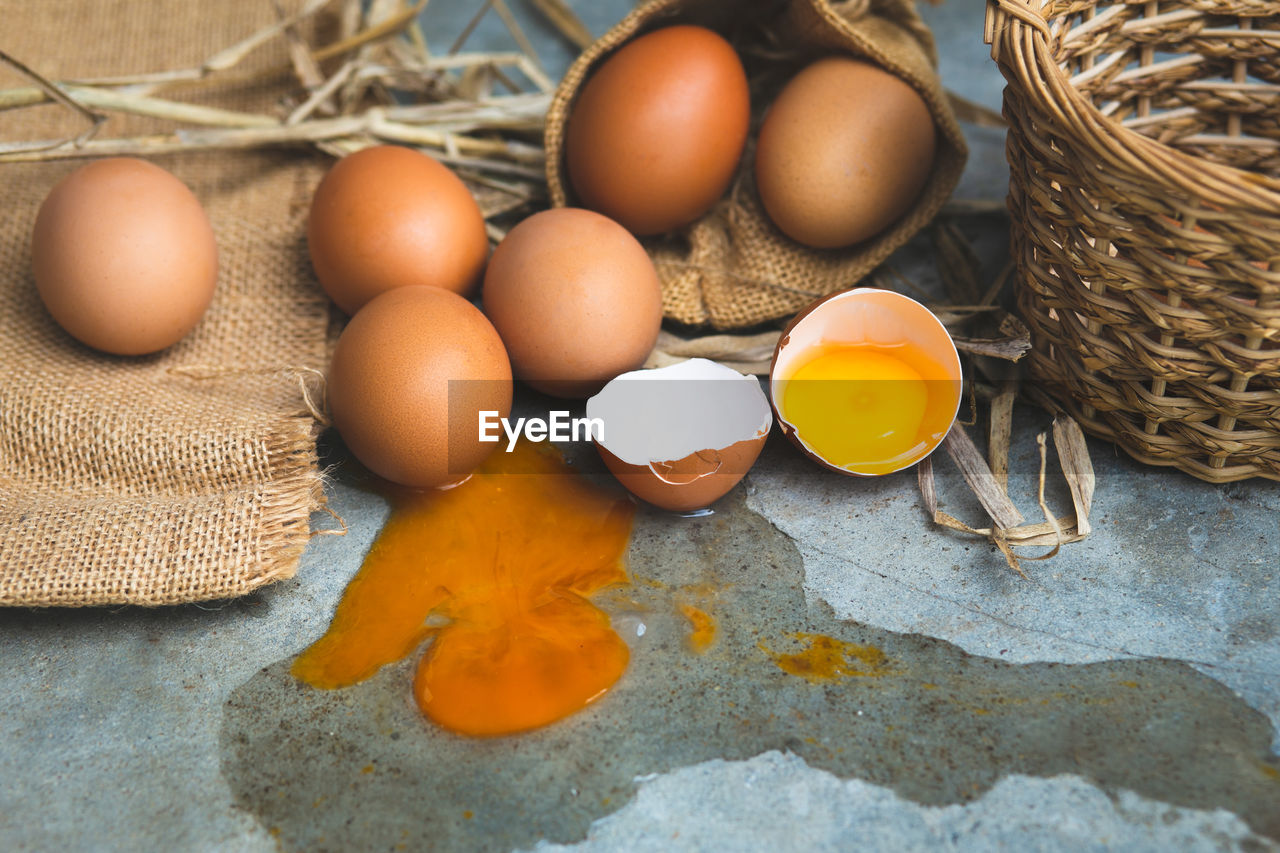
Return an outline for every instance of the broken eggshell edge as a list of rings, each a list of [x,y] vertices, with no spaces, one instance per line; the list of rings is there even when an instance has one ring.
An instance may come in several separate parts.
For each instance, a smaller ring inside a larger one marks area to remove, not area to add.
[[[633,381],[643,373],[649,378],[674,368],[685,373],[699,363],[703,363],[726,379],[749,381],[753,392],[759,396],[763,418],[755,425],[754,434],[721,447],[704,447],[689,451],[682,457],[665,459],[653,458],[643,462],[627,462],[597,438],[594,442],[602,461],[619,482],[638,498],[663,509],[680,513],[690,513],[706,509],[736,486],[751,468],[762,451],[773,423],[773,411],[757,379],[706,359],[691,359],[663,368],[634,371],[616,378],[610,385],[619,380]],[[607,390],[607,386],[588,402],[588,417]]]

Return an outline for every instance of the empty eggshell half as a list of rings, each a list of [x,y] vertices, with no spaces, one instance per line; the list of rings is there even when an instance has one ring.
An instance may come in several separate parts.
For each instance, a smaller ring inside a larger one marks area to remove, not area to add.
[[[599,420],[602,428],[596,431],[596,446],[607,467],[626,488],[642,500],[671,511],[686,512],[704,509],[731,490],[744,476],[760,454],[772,424],[772,410],[758,380],[706,359],[692,359],[663,368],[626,372],[611,381],[586,403],[586,417]]]

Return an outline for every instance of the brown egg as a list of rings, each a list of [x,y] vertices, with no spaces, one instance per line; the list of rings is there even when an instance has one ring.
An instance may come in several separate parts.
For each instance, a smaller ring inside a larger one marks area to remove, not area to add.
[[[374,298],[351,319],[337,342],[328,376],[328,398],[334,424],[351,452],[374,473],[394,482],[417,488],[439,487],[464,480],[498,445],[479,441],[480,411],[494,411],[504,418],[511,412],[512,384],[510,365],[500,337],[481,312],[465,299],[441,288],[411,286],[394,289]]]
[[[49,313],[64,330],[87,345],[113,354],[136,355],[159,351],[181,340],[199,321],[213,298],[218,274],[218,258],[214,232],[198,200],[182,182],[159,166],[134,158],[112,158],[92,162],[71,173],[54,187],[40,208],[32,236],[32,265],[38,291]]]
[[[759,196],[770,218],[788,237],[816,249],[842,247],[866,240],[894,222],[910,209],[929,178],[936,150],[936,131],[930,111],[919,94],[909,84],[875,65],[845,57],[828,57],[808,65],[785,86],[767,112],[757,140],[755,172]]]
[[[750,108],[746,76],[737,54],[724,38],[703,27],[680,25],[657,30],[628,43],[601,64],[581,90],[571,110],[566,133],[566,164],[572,186],[583,206],[602,212],[638,235],[656,234],[687,224],[706,212],[725,192],[735,172],[747,138]]]
[[[373,297],[397,286],[428,285],[466,295],[479,280],[489,249],[482,212],[464,183],[448,168],[427,155],[405,147],[385,145],[365,149],[341,159],[320,182],[313,199],[308,227],[308,247],[313,267],[323,289],[342,310],[351,315]]]
[[[614,221],[586,209],[562,208],[537,213],[514,227],[496,249],[485,275],[483,293],[484,309],[506,344],[516,376],[546,393],[567,397],[588,397],[616,375],[640,366],[654,347],[662,319],[661,286],[647,253],[634,237]]]
[[[587,402],[586,417],[600,423],[594,438],[602,460],[619,481],[636,496],[659,507],[678,512],[701,511],[730,491],[748,472],[762,451],[773,420],[770,405],[757,379],[706,359],[691,359],[662,368],[630,372],[617,377]]]

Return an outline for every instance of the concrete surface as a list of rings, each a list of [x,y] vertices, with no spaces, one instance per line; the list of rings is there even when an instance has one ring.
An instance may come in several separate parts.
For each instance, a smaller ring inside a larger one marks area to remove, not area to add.
[[[629,561],[636,585],[603,601],[633,648],[632,666],[617,687],[587,711],[548,729],[518,738],[470,742],[424,723],[409,700],[410,659],[347,691],[319,692],[296,683],[287,673],[291,658],[319,635],[388,512],[347,468],[338,468],[328,494],[350,533],[313,539],[296,578],[236,602],[155,610],[0,612],[0,848],[8,850],[551,849],[558,844],[594,849],[1275,850],[1280,839],[1280,483],[1208,486],[1177,473],[1141,467],[1099,442],[1089,443],[1098,473],[1094,536],[1015,577],[992,547],[927,525],[911,472],[874,480],[844,479],[819,470],[783,441],[771,440],[757,468],[708,518],[682,519],[645,508],[638,512]],[[940,40],[944,81],[970,98],[998,108],[1001,82],[981,41],[981,2],[949,0],[924,11]],[[811,683],[778,669],[774,657],[804,648],[807,634],[830,637],[861,654],[861,675]],[[967,128],[974,151],[959,197],[1001,198],[1007,178],[1001,132]],[[1019,406],[1011,494],[1029,518],[1036,517],[1034,436],[1048,425],[1042,412]],[[716,618],[719,639],[704,656],[686,650],[679,603],[696,603]],[[976,523],[982,518],[951,466],[938,457],[939,491],[949,513]],[[994,270],[1004,252],[1004,220],[973,218],[963,226]],[[471,7],[462,0],[433,0],[427,11],[428,36],[458,33]],[[927,286],[934,280],[928,249],[914,242],[892,262]],[[625,2],[573,3],[598,34],[623,13]],[[570,53],[529,22],[549,71],[562,74]],[[567,454],[596,475],[602,470],[590,448],[568,447]],[[506,47],[501,26],[490,16],[475,38]],[[1051,487],[1049,503],[1065,513],[1066,496]]]

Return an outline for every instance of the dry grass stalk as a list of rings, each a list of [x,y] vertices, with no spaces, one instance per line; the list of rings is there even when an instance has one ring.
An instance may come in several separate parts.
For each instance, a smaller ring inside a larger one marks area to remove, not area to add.
[[[948,89],[946,93],[951,106],[959,121],[970,123],[980,127],[1004,129],[1008,124],[1000,113],[985,106],[963,97]]]
[[[660,334],[656,345],[645,364],[646,368],[664,367],[691,358],[705,358],[717,361],[742,373],[763,376],[768,375],[774,350],[780,335],[780,331],[772,330],[750,335],[715,334],[691,338],[684,338],[664,329]]]
[[[230,150],[302,145],[339,155],[384,141],[425,148],[474,182],[481,174],[507,180],[510,198],[526,203],[545,197],[541,130],[553,83],[544,72],[528,40],[502,0],[484,4],[502,16],[519,51],[431,56],[415,22],[427,1],[382,0],[367,7],[349,0],[340,6],[338,34],[332,43],[310,46],[301,37],[301,25],[331,5],[333,0],[310,0],[301,9],[215,53],[198,66],[85,80],[50,81],[16,58],[0,55],[35,85],[0,91],[0,109],[19,109],[56,100],[89,120],[90,129],[71,138],[0,142],[0,163],[120,155],[147,156],[189,150]],[[276,114],[242,112],[189,103],[159,92],[198,85],[209,90],[284,76],[283,85],[301,91]],[[169,128],[146,136],[91,138],[104,119],[111,114],[139,115],[165,121]],[[247,75],[231,73],[253,52],[278,39],[284,40],[289,58],[285,64]],[[326,73],[321,64],[336,59],[344,60]],[[493,207],[507,213],[520,205],[510,203]],[[492,92],[495,83],[507,87],[508,95]],[[405,92],[417,98],[417,103],[403,104]]]
[[[1083,433],[1078,423],[1069,417],[1059,416],[1054,419],[1052,429],[1055,446],[1071,496],[1075,510],[1077,533],[1083,537],[1091,532],[1089,521],[1095,487],[1095,476]]]
[[[990,405],[990,412],[988,438],[988,459],[992,473],[1000,489],[1007,493],[1008,485],[1008,455],[1012,434],[1012,416],[1013,404],[1017,394],[1017,382],[1009,381],[1003,383]]]
[[[1089,500],[1076,503],[1076,514],[1059,518],[1048,507],[1045,497],[1047,455],[1044,432],[1036,436],[1040,454],[1037,501],[1045,517],[1045,522],[1025,523],[992,470],[960,426],[955,425],[944,443],[944,448],[994,523],[989,527],[974,527],[939,509],[932,460],[928,458],[918,465],[918,483],[925,509],[935,524],[960,533],[985,538],[1001,552],[1010,568],[1024,578],[1028,578],[1022,564],[1027,561],[1044,560],[1055,556],[1062,545],[1083,539],[1090,531],[1087,514]],[[1092,498],[1092,470],[1081,434],[1080,444],[1066,452],[1077,454],[1071,462],[1063,461],[1064,477],[1074,497],[1078,488]],[[1026,546],[1048,546],[1049,552],[1036,556],[1019,555],[1012,549]],[[1062,429],[1079,433],[1079,427],[1072,422]],[[1067,458],[1055,437],[1060,460]],[[1082,463],[1079,470],[1071,466]]]
[[[1013,529],[1025,521],[963,428],[953,428],[943,442],[943,446],[986,512],[1000,529]]]
[[[532,5],[561,33],[564,38],[581,50],[587,48],[595,39],[586,26],[564,0],[532,0]]]

